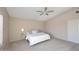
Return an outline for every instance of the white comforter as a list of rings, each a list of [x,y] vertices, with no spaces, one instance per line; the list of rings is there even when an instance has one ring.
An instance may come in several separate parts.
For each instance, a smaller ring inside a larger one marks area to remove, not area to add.
[[[42,32],[38,33],[28,34],[26,38],[27,39],[29,40],[29,45],[31,46],[38,43],[43,41],[48,40],[50,39],[50,35]]]

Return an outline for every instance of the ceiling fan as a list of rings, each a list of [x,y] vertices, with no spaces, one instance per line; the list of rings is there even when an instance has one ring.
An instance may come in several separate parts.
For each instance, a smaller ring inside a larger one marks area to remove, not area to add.
[[[52,10],[48,10],[47,6],[46,8],[45,6],[44,9],[40,11],[35,11],[40,13],[40,15],[49,15],[49,13],[55,12]]]

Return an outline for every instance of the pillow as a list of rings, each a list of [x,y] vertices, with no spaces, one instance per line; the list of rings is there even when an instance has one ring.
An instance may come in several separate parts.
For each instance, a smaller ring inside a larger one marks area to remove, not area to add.
[[[32,33],[38,33],[38,31],[37,30],[33,30]]]

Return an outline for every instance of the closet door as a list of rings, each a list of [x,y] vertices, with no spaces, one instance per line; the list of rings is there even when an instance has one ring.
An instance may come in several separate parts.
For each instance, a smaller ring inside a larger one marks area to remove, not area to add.
[[[79,20],[70,20],[72,21],[68,21],[68,41],[73,41],[71,42],[79,43]]]

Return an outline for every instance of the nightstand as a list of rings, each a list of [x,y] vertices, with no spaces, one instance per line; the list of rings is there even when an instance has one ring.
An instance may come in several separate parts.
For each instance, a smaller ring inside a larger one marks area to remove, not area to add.
[[[21,34],[21,39],[26,39],[26,34],[22,33]]]

